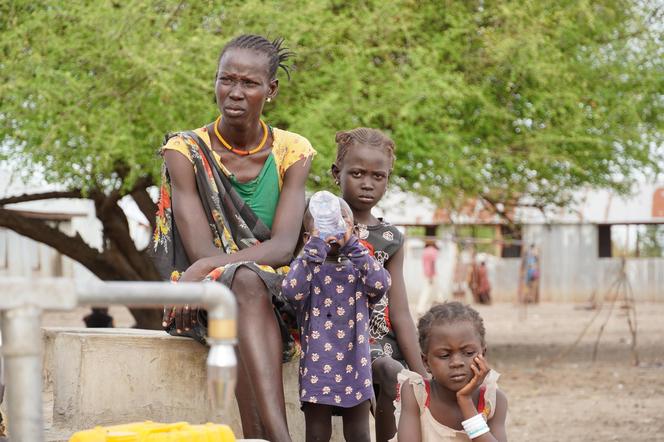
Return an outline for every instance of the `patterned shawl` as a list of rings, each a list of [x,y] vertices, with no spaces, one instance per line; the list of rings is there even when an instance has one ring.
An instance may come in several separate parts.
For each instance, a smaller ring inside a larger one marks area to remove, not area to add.
[[[236,192],[227,176],[213,157],[210,149],[204,141],[192,131],[168,135],[166,141],[173,136],[180,136],[187,146],[193,163],[198,192],[213,236],[214,245],[230,254],[270,239],[270,230]],[[157,224],[154,234],[151,249],[155,265],[163,279],[169,279],[175,282],[190,265],[174,219],[172,208],[170,177],[165,162],[162,168],[162,182],[157,214]],[[288,270],[287,266],[275,269],[268,266],[246,261],[229,264],[213,270],[205,279],[220,282],[230,287],[236,270],[242,265],[255,272],[264,282],[270,294],[282,335],[284,361],[290,360],[299,352],[292,333],[296,328],[295,312],[281,295],[281,281]],[[207,322],[204,313],[195,327],[187,335],[201,342],[205,341]],[[174,323],[166,330],[172,334],[176,335]],[[237,323],[242,324],[242,317]]]

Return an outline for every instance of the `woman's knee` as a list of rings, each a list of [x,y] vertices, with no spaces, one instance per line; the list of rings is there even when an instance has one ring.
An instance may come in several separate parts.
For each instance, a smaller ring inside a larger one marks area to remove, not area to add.
[[[236,270],[231,287],[231,291],[235,294],[239,307],[246,303],[265,302],[269,301],[267,295],[267,290],[261,278],[252,270],[244,266],[242,266]]]

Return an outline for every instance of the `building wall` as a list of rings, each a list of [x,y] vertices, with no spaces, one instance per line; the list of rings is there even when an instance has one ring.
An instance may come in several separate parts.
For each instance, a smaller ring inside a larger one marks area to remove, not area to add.
[[[597,226],[592,224],[563,224],[559,225],[528,225],[523,227],[524,248],[533,242],[537,245],[540,257],[540,300],[546,302],[587,302],[593,295],[599,300],[615,295],[609,290],[621,273],[621,258],[598,258]],[[664,258],[627,258],[625,267],[628,280],[637,301],[664,301]],[[502,302],[516,301],[518,290],[521,260],[517,258],[501,258],[487,255],[487,265],[492,288],[492,299]],[[406,258],[404,272],[410,300],[415,303],[425,284],[421,263],[421,256],[424,244],[420,239],[407,239],[406,244]],[[440,251],[437,263],[437,300],[451,299],[453,269],[459,257],[455,243],[449,239],[439,241]],[[471,302],[470,291],[466,290],[466,301]],[[469,261],[470,257],[462,255],[461,260]],[[443,238],[448,236],[443,228],[442,234]]]
[[[73,276],[73,262],[60,254],[52,248],[22,236],[8,229],[0,228],[0,276],[15,277],[69,277]]]
[[[59,253],[50,247],[20,235],[10,230],[0,227],[0,276],[25,277],[54,277],[58,276],[71,277],[79,280],[96,279],[95,275],[82,265]],[[54,200],[36,201],[20,204],[21,209],[47,213],[61,213],[72,214],[70,221],[58,221],[58,228],[62,231],[71,236],[79,234],[88,246],[101,250],[102,246],[102,224],[96,216],[94,204],[91,200],[81,199],[58,199]],[[146,247],[151,237],[150,227],[137,220],[134,215],[137,209],[128,215],[128,222],[132,238],[139,249]],[[2,177],[0,173],[0,182]]]
[[[0,276],[13,277],[70,277],[78,280],[97,279],[94,275],[82,265],[44,244],[34,241],[11,230],[0,227]],[[78,215],[67,221],[58,221],[58,228],[69,235],[79,234],[90,246],[99,248],[101,244],[101,224],[94,215],[94,207],[88,201],[74,200],[66,200],[73,203],[69,208],[79,209],[77,213],[86,213],[85,216]]]
[[[545,302],[581,302],[589,300],[595,294],[597,300],[611,295],[610,289],[620,274],[621,258],[598,258],[597,231],[595,225],[578,224],[573,225],[538,225],[524,226],[524,236],[526,244],[533,242],[538,245],[540,257],[540,299]],[[63,276],[78,279],[96,278],[87,269],[46,245],[38,243],[9,230],[0,228],[0,276],[29,277],[46,277]],[[626,260],[626,273],[636,301],[664,301],[664,258],[631,258]],[[486,260],[492,288],[492,297],[495,301],[504,302],[516,301],[518,293],[520,258],[500,258],[488,255]],[[448,239],[439,241],[440,249],[437,264],[438,271],[433,299],[440,301],[451,298],[453,289],[453,271],[458,258],[457,248],[453,241]],[[424,242],[418,239],[407,239],[404,275],[410,301],[415,304],[426,285],[422,269],[421,258]],[[93,216],[60,223],[60,228],[67,233],[79,232],[94,247],[100,242],[100,227]],[[472,302],[470,292],[466,289],[466,302]],[[461,259],[469,261],[471,257],[462,255]]]

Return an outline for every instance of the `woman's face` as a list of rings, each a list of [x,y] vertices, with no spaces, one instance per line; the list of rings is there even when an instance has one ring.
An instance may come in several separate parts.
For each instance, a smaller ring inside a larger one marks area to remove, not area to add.
[[[242,122],[256,121],[260,118],[265,100],[276,95],[278,87],[278,81],[269,77],[269,60],[267,55],[251,49],[239,48],[229,48],[220,59],[215,87],[216,98],[219,109],[224,118],[231,121]]]

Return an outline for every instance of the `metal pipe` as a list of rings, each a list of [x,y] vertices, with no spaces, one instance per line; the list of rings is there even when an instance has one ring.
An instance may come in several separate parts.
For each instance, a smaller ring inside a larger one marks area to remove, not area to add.
[[[2,350],[6,372],[8,412],[12,442],[40,442],[44,441],[43,430],[42,387],[42,343],[40,325],[41,311],[38,307],[27,305],[3,312],[2,317],[2,325],[3,345]]]
[[[165,282],[90,282],[92,283],[76,284],[75,289],[78,305],[97,304],[118,304],[136,307],[170,304],[200,303],[205,305],[210,310],[219,305],[233,317],[235,316],[235,299],[229,288],[216,282],[206,282],[202,283],[190,282],[176,284]]]
[[[233,347],[236,341],[236,305],[234,296],[228,287],[218,283],[184,283],[174,284],[167,282],[97,282],[75,285],[72,280],[54,279],[42,279],[34,281],[14,278],[0,279],[0,310],[2,314],[3,354],[5,365],[8,398],[8,413],[12,442],[43,442],[42,379],[42,345],[40,323],[42,308],[69,310],[78,305],[92,304],[97,305],[123,304],[129,306],[145,306],[192,303],[204,305],[208,310],[211,351],[208,356],[208,368],[212,405],[219,410],[226,410],[235,384],[235,358]]]

